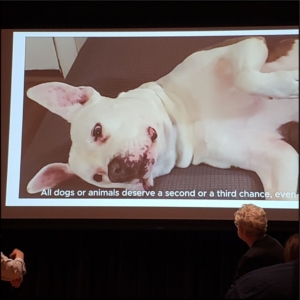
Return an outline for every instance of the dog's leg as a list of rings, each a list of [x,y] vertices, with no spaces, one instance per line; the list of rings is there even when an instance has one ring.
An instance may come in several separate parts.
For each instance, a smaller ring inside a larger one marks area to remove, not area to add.
[[[268,53],[268,49],[263,38],[251,38],[231,46],[233,50],[228,52],[233,68],[234,83],[237,88],[250,94],[279,99],[292,98],[298,98],[299,94],[299,70],[296,70],[298,66],[295,66],[295,70],[291,71],[276,71],[268,73],[262,73],[261,69],[266,61]]]
[[[270,196],[265,200],[296,200],[300,197],[297,193],[298,183],[298,174],[299,176],[298,163],[299,156],[292,146],[281,140],[269,141],[261,140],[254,144],[261,146],[257,149],[254,148],[250,150],[251,154],[250,169],[256,172],[262,182],[265,192],[269,192]]]
[[[289,98],[291,99],[299,97],[298,86],[298,70],[290,71],[279,71],[268,73],[262,73],[259,71],[251,69],[253,70],[242,70],[238,75],[235,80],[235,84],[238,88],[243,90],[250,94],[255,95],[278,99],[284,99]]]

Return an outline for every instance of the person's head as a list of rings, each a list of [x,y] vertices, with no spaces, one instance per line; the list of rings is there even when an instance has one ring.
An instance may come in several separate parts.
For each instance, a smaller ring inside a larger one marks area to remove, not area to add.
[[[289,261],[295,260],[299,258],[299,234],[297,233],[295,233],[288,238],[285,244],[284,251],[284,255],[286,263],[287,262],[291,262]]]
[[[238,229],[238,234],[241,239],[245,240],[245,238],[253,241],[257,240],[261,238],[266,235],[268,221],[264,209],[255,205],[251,204],[244,204],[234,213],[235,223]]]

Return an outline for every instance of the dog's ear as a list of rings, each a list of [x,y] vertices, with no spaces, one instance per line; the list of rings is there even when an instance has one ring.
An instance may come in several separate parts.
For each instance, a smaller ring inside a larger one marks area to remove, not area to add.
[[[27,189],[28,193],[32,194],[40,192],[45,189],[47,189],[51,188],[55,186],[59,183],[66,180],[71,177],[75,175],[74,174],[71,170],[68,164],[64,163],[53,163],[47,165],[40,170],[31,180],[27,185]]]
[[[75,87],[64,83],[58,82],[50,82],[46,83],[40,84],[31,88],[27,92],[27,96],[52,112],[59,115],[71,123],[71,121],[74,115],[83,105],[93,97],[101,96],[98,92],[91,87]]]

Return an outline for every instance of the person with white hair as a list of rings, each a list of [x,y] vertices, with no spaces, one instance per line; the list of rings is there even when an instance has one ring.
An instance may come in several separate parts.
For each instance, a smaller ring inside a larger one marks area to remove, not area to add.
[[[242,240],[249,246],[249,250],[242,256],[238,264],[233,280],[233,284],[239,278],[249,272],[257,269],[285,262],[284,255],[284,248],[279,241],[267,234],[268,221],[266,213],[264,209],[253,204],[243,204],[234,214],[234,223],[237,228],[238,237]]]
[[[249,250],[244,254],[239,262],[234,279],[235,280],[250,271],[260,268],[284,262],[284,248],[279,241],[267,234],[267,230],[268,222],[266,214],[263,208],[257,206],[252,204],[245,204],[234,213],[234,222],[237,228],[237,235],[249,246]]]

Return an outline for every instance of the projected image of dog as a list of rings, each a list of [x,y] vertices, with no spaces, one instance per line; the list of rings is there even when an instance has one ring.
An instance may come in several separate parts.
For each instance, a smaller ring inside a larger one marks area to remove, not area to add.
[[[27,96],[71,123],[70,135],[72,143],[70,150],[68,163],[53,163],[45,166],[32,178],[27,187],[28,193],[38,193],[44,189],[51,188],[74,175],[95,186],[102,188],[122,188],[130,190],[146,190],[155,184],[154,178],[170,173],[174,167],[185,168],[192,164],[197,165],[203,163],[219,168],[228,168],[232,166],[256,172],[261,181],[269,199],[276,200],[275,193],[281,193],[281,199],[292,200],[298,199],[298,152],[287,142],[281,127],[290,122],[299,122],[298,58],[299,54],[298,39],[279,43],[275,57],[269,50],[264,38],[256,37],[249,37],[240,39],[233,39],[209,49],[193,53],[175,67],[170,73],[155,81],[143,84],[135,89],[120,93],[118,97],[114,99],[103,96],[97,91],[89,86],[76,87],[56,82],[44,83],[28,89]],[[284,44],[284,49],[279,48]]]

